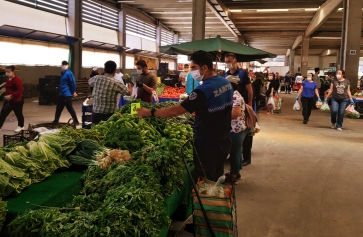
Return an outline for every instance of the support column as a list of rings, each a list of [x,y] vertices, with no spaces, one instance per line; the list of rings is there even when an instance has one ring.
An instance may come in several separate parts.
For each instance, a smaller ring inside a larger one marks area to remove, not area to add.
[[[292,73],[294,73],[294,65],[295,53],[295,49],[291,49],[290,51],[289,62],[289,71]]]
[[[301,58],[301,74],[304,78],[305,77],[307,76],[308,66],[309,48],[309,37],[303,37],[302,43]]]
[[[126,15],[125,10],[121,9],[120,8],[119,15],[118,34],[118,42],[119,46],[121,46],[126,47]],[[124,73],[123,69],[124,71],[126,68],[126,52],[127,51],[124,50],[120,51],[120,59],[119,66],[122,72]]]
[[[284,66],[289,66],[290,58],[290,56],[285,56],[285,59]]]
[[[337,49],[336,64],[336,68],[337,70],[341,68],[340,57],[341,51],[340,47],[339,49]]]
[[[205,39],[205,29],[206,9],[206,0],[193,0],[192,20],[192,41],[201,40]]]
[[[159,47],[161,46],[161,34],[162,28],[159,21],[157,22],[156,35],[156,45],[157,47],[156,52],[159,53],[160,51]]]
[[[174,44],[178,44],[179,42],[179,33],[178,32],[174,32],[174,37],[173,42]]]
[[[346,71],[346,78],[350,81],[352,85],[356,85],[358,78],[358,72],[360,52],[360,45],[362,26],[362,10],[363,4],[362,0],[343,0],[344,9],[343,10],[343,27],[342,34],[341,57],[341,68]]]
[[[76,79],[81,78],[82,62],[82,16],[82,1],[74,0],[69,0],[68,3],[68,17],[66,18],[66,22],[67,32],[68,36],[71,36],[79,39],[79,41],[74,43],[73,45],[74,53],[73,72]]]

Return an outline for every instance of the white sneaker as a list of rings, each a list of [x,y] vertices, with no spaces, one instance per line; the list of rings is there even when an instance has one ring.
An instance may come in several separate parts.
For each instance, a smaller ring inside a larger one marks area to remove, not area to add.
[[[342,128],[337,128],[337,132],[338,131],[342,132]]]
[[[336,128],[335,124],[331,124],[331,128],[334,129]]]
[[[15,130],[16,133],[20,133],[23,129],[24,131],[24,127],[22,127],[18,126]]]

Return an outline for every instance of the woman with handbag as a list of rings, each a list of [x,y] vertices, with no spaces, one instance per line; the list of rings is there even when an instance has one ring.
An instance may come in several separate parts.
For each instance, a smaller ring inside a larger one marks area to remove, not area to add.
[[[275,74],[273,73],[269,73],[268,75],[268,79],[270,83],[269,82],[267,93],[266,91],[267,113],[268,115],[272,113],[273,113],[274,107],[269,101],[273,101],[273,97],[278,91],[278,89],[280,85],[278,78],[276,81],[275,76]]]
[[[232,141],[232,144],[230,152],[230,172],[235,184],[239,184],[237,180],[241,178],[240,170],[242,169],[242,164],[243,160],[242,153],[242,145],[244,142],[244,140],[248,134],[249,130],[247,127],[245,119],[245,113],[246,105],[244,99],[238,91],[239,77],[227,76],[227,80],[231,83],[234,91],[233,98],[233,103],[231,125],[232,129],[230,132],[230,137]]]
[[[319,102],[321,102],[318,91],[317,86],[317,85],[313,80],[313,75],[314,74],[310,73],[307,76],[307,80],[303,82],[296,98],[297,102],[299,98],[301,95],[301,101],[303,109],[302,111],[303,119],[303,123],[306,124],[309,120],[310,115],[312,110],[315,105],[314,104],[314,96],[316,95],[318,98]]]
[[[350,83],[345,77],[345,70],[338,70],[336,74],[336,79],[333,80],[330,86],[329,92],[326,96],[324,101],[327,102],[328,98],[332,95],[331,102],[331,129],[337,129],[337,131],[342,131],[343,119],[345,110],[349,102],[354,106],[354,101],[353,101],[350,89]]]

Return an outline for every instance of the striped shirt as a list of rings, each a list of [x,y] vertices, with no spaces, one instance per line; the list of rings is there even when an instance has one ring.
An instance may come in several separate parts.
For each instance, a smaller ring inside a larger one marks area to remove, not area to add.
[[[116,102],[118,93],[125,95],[127,95],[129,92],[128,88],[119,81],[115,79],[112,75],[108,74],[98,75],[93,77],[89,79],[89,83],[90,87],[93,87],[93,94],[94,98],[93,111],[94,113],[107,114],[114,113],[117,109],[117,104]]]

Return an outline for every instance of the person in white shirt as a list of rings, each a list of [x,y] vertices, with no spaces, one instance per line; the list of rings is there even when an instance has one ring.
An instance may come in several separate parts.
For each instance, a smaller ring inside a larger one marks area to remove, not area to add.
[[[189,71],[189,66],[188,64],[184,64],[184,71],[182,71],[179,75],[179,81],[183,87],[186,87],[187,79],[186,81]]]
[[[295,77],[295,82],[298,87],[298,90],[300,90],[303,82],[303,76],[302,78],[301,74],[297,74],[296,79]]]

